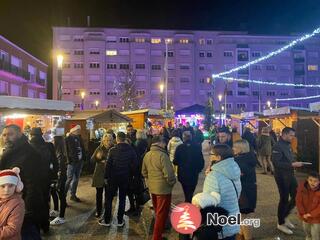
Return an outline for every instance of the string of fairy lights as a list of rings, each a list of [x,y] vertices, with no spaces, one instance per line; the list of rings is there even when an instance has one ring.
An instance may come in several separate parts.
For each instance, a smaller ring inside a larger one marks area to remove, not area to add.
[[[212,78],[218,78],[222,76],[227,75],[234,72],[241,70],[243,70],[254,64],[256,64],[262,61],[264,61],[270,58],[280,54],[286,50],[306,40],[311,38],[320,33],[320,27],[316,29],[312,32],[313,33],[307,34],[297,39],[292,41],[288,44],[266,55],[249,62],[245,64],[217,74],[212,74]]]
[[[306,34],[299,38],[292,41],[286,45],[276,50],[271,52],[266,55],[249,62],[245,64],[217,74],[212,74],[212,79],[221,79],[225,81],[231,81],[251,83],[256,84],[267,85],[278,86],[297,87],[316,88],[320,88],[320,85],[314,84],[304,84],[294,83],[274,82],[266,81],[250,79],[244,79],[232,77],[223,77],[226,75],[242,70],[246,69],[252,65],[256,64],[263,61],[280,54],[288,49],[309,39],[320,33],[320,27],[317,27],[312,33]],[[313,96],[294,98],[276,99],[276,101],[306,100],[320,97],[320,95]]]
[[[320,95],[315,95],[313,96],[302,97],[290,98],[286,98],[276,99],[276,102],[283,101],[288,101],[301,100],[305,100],[309,99],[320,98]]]
[[[245,79],[230,77],[219,77],[222,79],[227,81],[231,81],[242,82],[258,84],[267,85],[280,86],[297,87],[301,87],[316,88],[320,88],[320,85],[310,84],[300,84],[288,83],[270,82],[260,81],[262,80]]]

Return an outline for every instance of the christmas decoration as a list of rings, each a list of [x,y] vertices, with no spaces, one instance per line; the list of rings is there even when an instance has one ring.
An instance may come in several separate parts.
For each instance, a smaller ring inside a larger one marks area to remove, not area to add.
[[[232,77],[218,77],[226,81],[230,81],[245,82],[257,84],[270,85],[280,86],[297,87],[301,87],[316,88],[320,88],[320,85],[310,84],[298,84],[290,83],[272,82],[267,82],[259,80],[245,79],[236,78]]]
[[[122,109],[124,110],[122,111],[131,111],[139,109],[138,96],[136,91],[135,82],[135,75],[133,71],[129,70],[124,72],[117,82],[114,82],[114,86],[115,90],[120,98],[121,101],[123,105]]]
[[[320,98],[320,95],[316,95],[312,96],[304,97],[288,98],[276,99],[277,102],[282,101],[290,101],[301,100],[305,100],[317,98]]]
[[[297,39],[290,42],[290,43],[279,49],[259,58],[249,62],[241,66],[236,67],[227,71],[212,75],[212,78],[218,78],[224,75],[225,75],[241,70],[245,69],[252,65],[268,59],[279,54],[292,47],[320,33],[320,28],[316,28],[312,33],[308,34],[305,35]]]

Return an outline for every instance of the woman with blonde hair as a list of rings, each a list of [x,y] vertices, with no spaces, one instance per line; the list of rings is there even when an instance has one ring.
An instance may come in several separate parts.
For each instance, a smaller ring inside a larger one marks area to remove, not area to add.
[[[113,147],[114,140],[112,134],[107,133],[103,135],[100,146],[99,145],[91,157],[91,161],[95,163],[95,168],[92,181],[92,187],[96,187],[96,215],[94,215],[98,218],[101,216],[102,212],[102,206],[103,192],[105,185],[104,181],[106,160],[109,150],[109,149]]]
[[[242,215],[242,219],[250,216],[249,214],[254,213],[256,207],[257,195],[256,174],[255,169],[257,162],[256,156],[250,149],[249,143],[243,139],[242,140],[238,140],[234,142],[233,147],[233,151],[235,156],[235,160],[238,164],[240,168],[241,174],[240,180],[241,180],[242,189],[239,200],[239,204],[240,212]],[[240,226],[240,232],[237,237],[237,239],[242,240],[249,240],[253,239],[252,234],[252,227],[248,226]]]
[[[257,143],[258,154],[263,167],[264,172],[262,173],[267,174],[268,172],[268,165],[272,175],[274,171],[274,168],[271,159],[272,148],[275,143],[274,138],[270,136],[270,128],[268,127],[263,127],[262,130],[261,134],[258,138]]]

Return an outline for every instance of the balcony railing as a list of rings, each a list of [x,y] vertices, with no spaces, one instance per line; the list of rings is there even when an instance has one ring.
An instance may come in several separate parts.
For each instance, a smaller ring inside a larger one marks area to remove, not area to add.
[[[305,70],[294,70],[294,74],[297,76],[305,75]]]
[[[249,88],[249,83],[247,82],[238,82],[238,87],[241,88]]]
[[[14,65],[7,61],[5,61],[1,59],[0,62],[0,70],[2,70],[8,72],[25,79],[28,80],[30,80],[29,73],[23,69]]]
[[[36,83],[42,86],[45,86],[46,84],[46,79],[42,79],[38,77],[36,79]]]
[[[304,63],[305,62],[305,58],[303,57],[295,57],[294,60],[295,63]]]
[[[238,61],[249,61],[249,59],[248,55],[244,56],[245,55],[238,55]]]

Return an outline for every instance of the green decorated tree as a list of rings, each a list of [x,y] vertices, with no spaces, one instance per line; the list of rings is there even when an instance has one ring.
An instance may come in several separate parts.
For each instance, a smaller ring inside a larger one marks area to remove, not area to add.
[[[208,99],[208,101],[205,109],[205,113],[204,126],[205,130],[209,131],[211,126],[212,126],[213,122],[214,118],[213,120],[214,106],[213,100],[210,96]]]
[[[117,82],[115,82],[115,89],[123,105],[122,109],[125,111],[131,111],[139,109],[138,98],[137,92],[136,90],[135,73],[131,70],[127,70],[129,71],[124,71]]]

